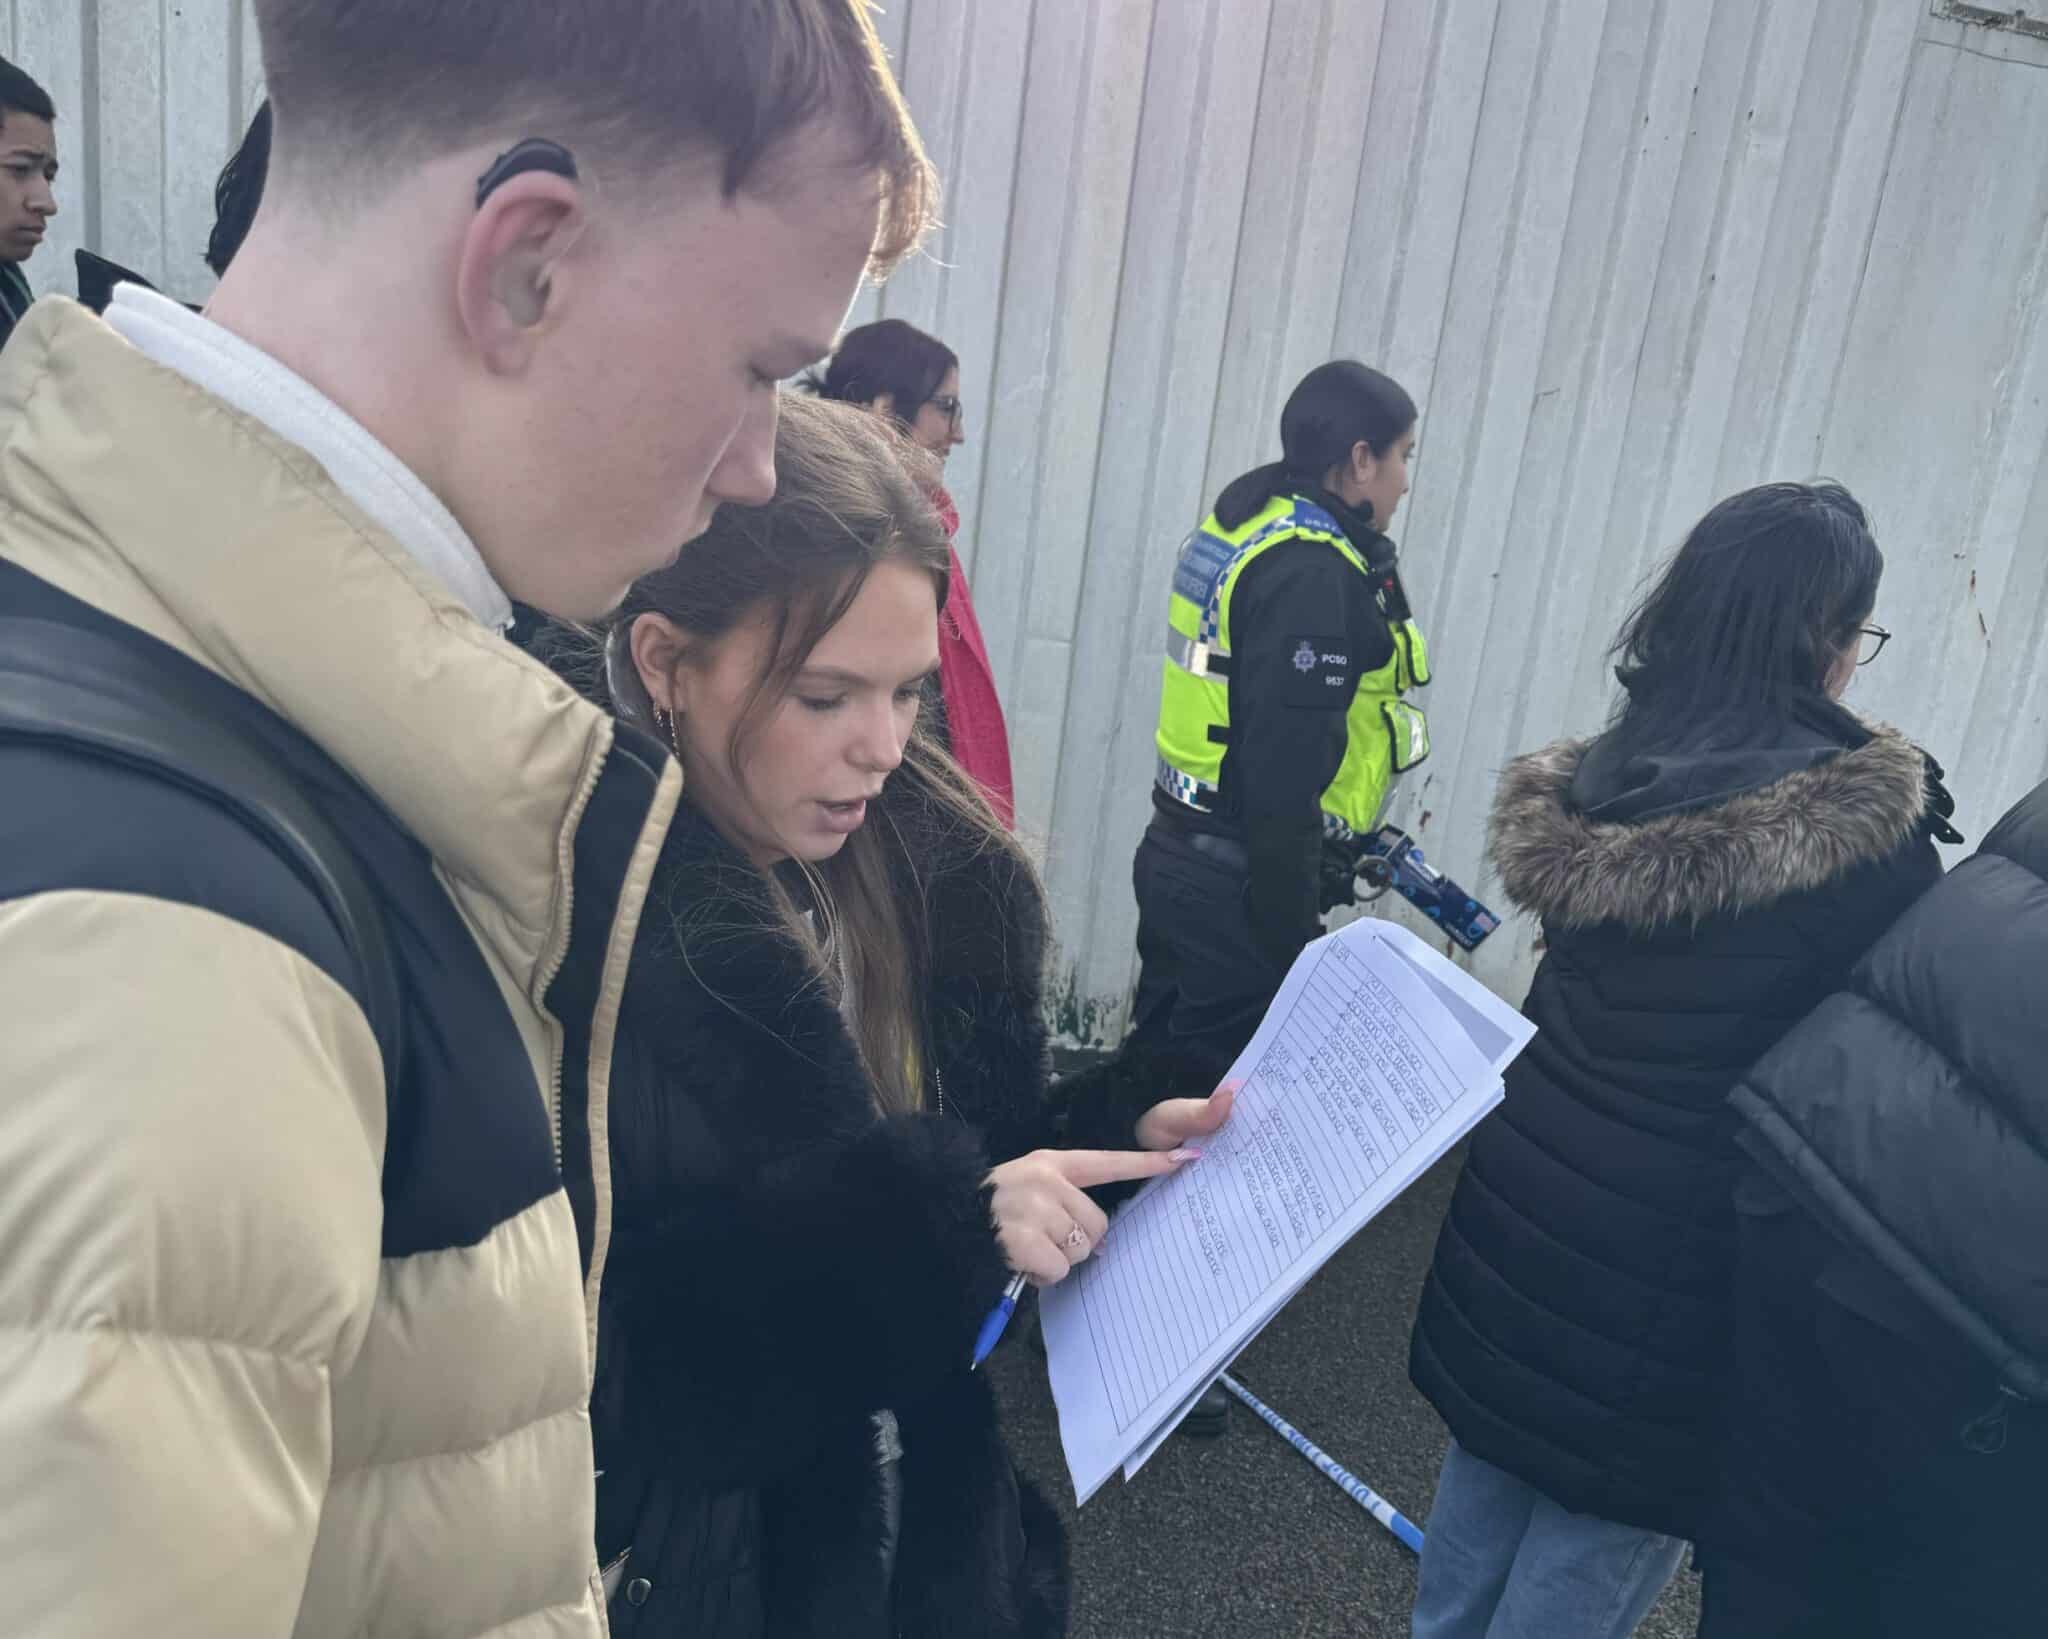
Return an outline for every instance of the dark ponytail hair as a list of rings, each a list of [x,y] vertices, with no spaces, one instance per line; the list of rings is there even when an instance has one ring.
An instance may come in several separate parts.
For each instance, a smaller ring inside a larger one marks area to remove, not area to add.
[[[204,258],[216,276],[223,276],[245,239],[264,193],[270,159],[272,119],[270,102],[266,99],[259,107],[241,145],[219,175],[215,191],[216,219]]]
[[[906,424],[914,420],[921,408],[937,393],[947,374],[958,367],[958,356],[940,340],[900,319],[884,319],[847,332],[824,370],[807,375],[802,385],[821,398],[870,407],[880,396],[889,395],[895,416]]]
[[[1338,359],[1310,370],[1290,395],[1281,417],[1282,460],[1247,472],[1223,489],[1214,511],[1225,529],[1238,529],[1277,495],[1294,488],[1320,486],[1329,470],[1347,460],[1356,444],[1364,441],[1377,457],[1385,457],[1414,426],[1419,412],[1410,395],[1390,377],[1357,361]]]
[[[1737,745],[1795,709],[1837,713],[1824,688],[1829,672],[1873,610],[1884,563],[1861,504],[1837,482],[1777,483],[1749,489],[1721,501],[1700,520],[1661,575],[1628,616],[1612,648],[1624,694],[1609,734],[1624,754]]]

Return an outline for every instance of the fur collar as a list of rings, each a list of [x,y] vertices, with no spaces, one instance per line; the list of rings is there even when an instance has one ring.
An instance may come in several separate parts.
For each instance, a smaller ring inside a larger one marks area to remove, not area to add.
[[[628,1077],[622,1096],[659,1102],[681,1087],[706,1111],[729,1151],[717,1165],[758,1165],[817,1141],[852,1139],[877,1119],[871,1089],[826,977],[783,926],[759,871],[686,799],[679,807],[654,874],[627,985],[621,1029],[649,1058],[646,1085]],[[763,1068],[762,1083],[776,1087],[774,1098],[760,1098],[758,1086],[701,1075],[705,1062],[736,1055]]]
[[[1591,741],[1562,741],[1513,761],[1502,774],[1489,827],[1489,853],[1508,899],[1563,929],[1617,923],[1638,934],[1760,908],[1883,859],[1912,839],[1927,808],[1927,768],[1921,751],[1894,730],[1878,729],[1868,743],[1707,808],[1626,823],[1592,821],[1572,805],[1569,790]]]
[[[707,1035],[750,1038],[752,1049],[789,1060],[789,1091],[773,1113],[759,1112],[756,1136],[766,1152],[800,1137],[858,1131],[875,1118],[868,1082],[828,981],[784,927],[759,873],[687,799],[679,807],[651,886],[626,1001],[630,1027],[682,1075],[707,1046]],[[924,905],[929,971],[927,1026],[946,1109],[980,1128],[994,1157],[1002,1159],[1042,1143],[1048,1052],[1042,1009],[1045,932],[1043,900],[1029,868],[1006,850],[985,849],[935,812],[910,769],[894,775],[868,823],[892,827],[904,845],[893,866],[903,898]]]

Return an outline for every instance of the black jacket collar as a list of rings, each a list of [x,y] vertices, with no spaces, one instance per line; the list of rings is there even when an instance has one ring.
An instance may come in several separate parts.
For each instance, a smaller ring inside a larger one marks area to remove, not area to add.
[[[1391,538],[1376,528],[1369,509],[1363,510],[1350,507],[1339,497],[1318,484],[1296,488],[1297,496],[1324,510],[1336,521],[1370,567],[1377,570],[1393,566],[1397,559],[1397,550]]]
[[[625,1005],[625,1026],[684,1076],[706,1029],[750,1034],[758,1047],[791,1060],[790,1097],[761,1117],[766,1148],[800,1134],[855,1129],[874,1119],[873,1103],[833,987],[810,951],[791,936],[761,874],[686,797],[672,825],[650,889]],[[1042,1016],[1045,927],[1041,892],[1027,865],[1009,850],[989,848],[938,815],[908,766],[893,776],[867,823],[891,827],[903,840],[897,891],[923,909],[928,971],[926,1027],[947,1110],[981,1128],[998,1159],[1036,1145],[1044,1129],[1048,1039]]]

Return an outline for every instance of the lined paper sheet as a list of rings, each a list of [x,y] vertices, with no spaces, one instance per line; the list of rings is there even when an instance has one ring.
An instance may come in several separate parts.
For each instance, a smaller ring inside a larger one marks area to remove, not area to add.
[[[1242,1083],[1232,1120],[1197,1163],[1147,1187],[1118,1213],[1103,1255],[1045,1294],[1042,1309],[1054,1393],[1077,1497],[1084,1502],[1120,1465],[1134,1473],[1215,1377],[1337,1248],[1455,1143],[1502,1096],[1499,1072],[1533,1033],[1525,1020],[1393,923],[1362,920],[1305,949],[1231,1077]]]

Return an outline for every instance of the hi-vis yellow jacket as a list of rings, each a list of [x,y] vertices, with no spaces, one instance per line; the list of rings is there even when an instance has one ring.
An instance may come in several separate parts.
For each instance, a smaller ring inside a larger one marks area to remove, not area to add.
[[[1231,725],[1229,682],[1232,648],[1231,601],[1241,576],[1261,555],[1285,541],[1322,541],[1369,581],[1377,577],[1341,525],[1327,510],[1300,496],[1280,495],[1238,528],[1226,531],[1213,514],[1182,547],[1171,596],[1165,677],[1157,738],[1157,784],[1168,796],[1203,813],[1214,809]],[[1347,754],[1321,799],[1326,834],[1342,839],[1373,831],[1395,775],[1416,766],[1430,754],[1426,715],[1405,696],[1430,680],[1426,642],[1416,622],[1403,610],[1389,620],[1393,657],[1359,678],[1347,709]],[[1306,674],[1323,665],[1325,659],[1305,640],[1295,665]]]

